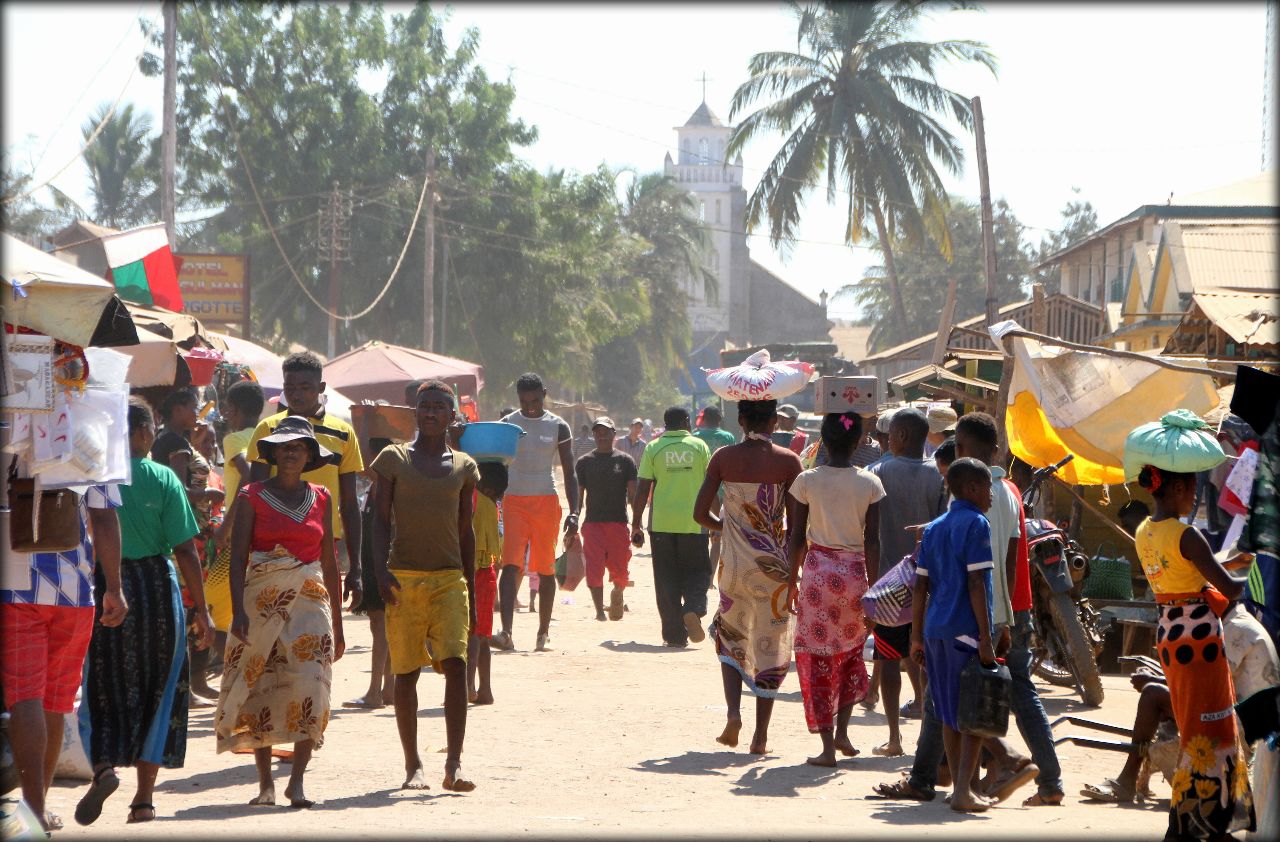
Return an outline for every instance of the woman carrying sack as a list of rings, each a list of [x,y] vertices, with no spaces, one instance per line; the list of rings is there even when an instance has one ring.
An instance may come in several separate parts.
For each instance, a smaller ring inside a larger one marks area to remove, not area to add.
[[[304,796],[303,779],[313,750],[321,746],[329,718],[333,662],[341,658],[345,648],[341,617],[341,588],[334,547],[330,496],[324,486],[303,481],[302,474],[323,464],[330,455],[316,440],[310,421],[289,415],[258,443],[260,456],[277,470],[272,478],[243,487],[235,513],[230,574],[233,615],[215,724],[218,753],[248,746],[253,749],[261,789],[250,805],[274,805],[271,746],[293,742],[292,770],[285,794],[293,808],[308,808],[314,804]]]
[[[1201,532],[1179,519],[1190,512],[1195,498],[1196,472],[1210,469],[1225,458],[1205,423],[1188,410],[1178,410],[1132,431],[1126,440],[1124,462],[1126,479],[1133,477],[1154,496],[1155,513],[1139,525],[1135,538],[1138,556],[1160,609],[1156,646],[1166,677],[1182,746],[1173,778],[1167,838],[1225,839],[1233,831],[1254,829],[1254,814],[1247,763],[1233,707],[1236,701],[1228,659],[1224,653],[1222,620],[1231,602],[1243,594],[1244,579],[1233,577],[1215,557]]]

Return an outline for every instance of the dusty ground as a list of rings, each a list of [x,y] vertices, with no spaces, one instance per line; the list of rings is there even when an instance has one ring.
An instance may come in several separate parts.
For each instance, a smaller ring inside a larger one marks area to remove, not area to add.
[[[438,788],[443,765],[442,679],[426,674],[420,682],[420,736],[432,791],[401,793],[402,762],[392,710],[354,711],[336,705],[361,694],[368,680],[370,634],[364,617],[346,617],[347,656],[334,667],[334,711],[325,746],[312,761],[306,792],[321,804],[307,812],[246,806],[256,791],[251,757],[215,754],[210,710],[192,711],[186,768],[162,771],[156,797],[158,820],[148,826],[124,824],[133,789],[128,775],[94,827],[78,828],[70,818],[85,784],[59,781],[50,793],[50,808],[64,816],[68,826],[56,838],[176,838],[300,836],[374,838],[413,836],[585,836],[658,835],[771,838],[824,836],[966,838],[1160,838],[1165,827],[1165,805],[1124,808],[1089,804],[1076,795],[1082,785],[1118,773],[1121,755],[1063,746],[1060,750],[1068,794],[1064,808],[1021,808],[1032,787],[982,816],[953,814],[939,799],[930,805],[868,799],[872,785],[909,769],[910,757],[891,759],[862,756],[841,761],[837,770],[821,770],[803,764],[819,745],[807,732],[794,670],[775,709],[768,757],[724,749],[714,741],[724,719],[719,668],[707,641],[679,651],[661,648],[648,553],[634,559],[628,613],[622,622],[596,623],[585,584],[556,607],[551,652],[531,653],[536,623],[532,614],[517,614],[514,653],[495,653],[493,672],[497,705],[470,709],[464,767],[480,788],[468,795],[445,794]],[[1137,698],[1123,678],[1107,677],[1104,708],[1088,711],[1061,689],[1044,687],[1042,694],[1051,718],[1073,712],[1115,723],[1131,724]],[[884,738],[884,718],[857,708],[850,736],[865,755]],[[903,738],[914,747],[918,725],[907,720]],[[281,767],[277,793],[282,794],[287,767]],[[1155,789],[1167,797],[1168,790],[1157,774]]]

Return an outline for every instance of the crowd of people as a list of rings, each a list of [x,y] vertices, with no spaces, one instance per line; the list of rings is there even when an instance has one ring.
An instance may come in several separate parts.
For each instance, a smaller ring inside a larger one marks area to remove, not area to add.
[[[677,650],[710,638],[722,676],[726,718],[718,743],[739,746],[744,688],[756,700],[748,752],[767,754],[772,711],[794,660],[807,729],[820,740],[810,764],[823,768],[860,753],[847,731],[855,706],[884,710],[888,733],[871,754],[903,756],[902,717],[921,720],[911,772],[874,788],[879,798],[930,801],[949,784],[951,810],[978,813],[1034,783],[1026,807],[1061,805],[1066,790],[1050,726],[1032,678],[1032,598],[1026,523],[1020,492],[998,461],[998,425],[989,414],[902,406],[868,420],[853,412],[827,414],[814,437],[797,428],[797,407],[768,400],[737,402],[741,439],[725,429],[721,407],[667,409],[658,430],[637,417],[625,430],[603,415],[578,431],[546,407],[547,386],[532,372],[515,381],[517,404],[498,415],[522,432],[511,464],[475,458],[462,450],[458,394],[438,379],[407,385],[417,433],[410,441],[376,440],[363,455],[354,428],[325,409],[322,362],[301,352],[283,362],[283,409],[261,420],[265,397],[255,382],[236,383],[223,398],[222,472],[193,390],[175,390],[153,409],[137,396],[128,405],[131,483],[93,489],[81,499],[81,545],[74,551],[30,557],[34,578],[60,583],[53,602],[20,591],[4,591],[4,694],[24,799],[50,830],[62,821],[44,808],[65,720],[81,690],[81,724],[94,775],[74,813],[77,823],[94,823],[121,782],[118,769],[135,767],[137,782],[126,821],[154,820],[157,773],[184,765],[189,707],[213,703],[217,752],[253,753],[259,781],[250,805],[277,804],[271,758],[286,745],[293,761],[283,800],[306,809],[305,773],[330,721],[333,664],[345,655],[344,607],[368,617],[373,633],[369,688],[350,708],[394,707],[408,790],[430,788],[418,742],[418,679],[424,667],[443,675],[446,753],[440,787],[456,793],[477,788],[461,768],[468,707],[496,701],[491,650],[515,650],[521,582],[528,581],[528,611],[537,615],[533,651],[550,650],[559,547],[580,549],[596,621],[623,620],[635,549],[649,545],[661,644]],[[1184,520],[1196,498],[1196,477],[1148,464],[1139,481],[1155,499],[1155,512],[1135,524],[1137,551],[1160,608],[1158,659],[1145,671],[1135,743],[1153,740],[1161,720],[1175,721],[1183,751],[1173,781],[1168,838],[1224,838],[1276,810],[1274,782],[1263,800],[1252,797],[1245,743],[1230,708],[1241,696],[1229,623],[1270,646],[1270,636],[1242,610],[1226,617],[1245,587]],[[961,678],[974,662],[1008,668],[1010,711],[1031,755],[963,727]],[[907,557],[916,569],[909,623],[873,623],[862,597]],[[1136,748],[1119,777],[1086,789],[1085,796],[1120,802],[1133,798],[1144,753]],[[1258,646],[1250,690],[1280,684],[1274,647]],[[862,657],[869,636],[874,639],[871,672]],[[221,674],[216,692],[205,681],[213,670]],[[902,703],[904,670],[913,696]]]

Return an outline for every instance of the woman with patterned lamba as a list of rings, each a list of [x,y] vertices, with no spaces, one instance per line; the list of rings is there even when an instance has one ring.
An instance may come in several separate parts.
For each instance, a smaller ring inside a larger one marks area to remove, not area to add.
[[[1136,428],[1126,440],[1126,475],[1138,472],[1138,483],[1154,497],[1155,513],[1140,524],[1134,537],[1138,556],[1159,606],[1157,650],[1166,675],[1174,717],[1178,726],[1181,749],[1172,782],[1167,839],[1230,839],[1233,831],[1254,829],[1254,814],[1249,778],[1239,727],[1233,709],[1236,699],[1224,643],[1222,619],[1231,602],[1243,594],[1244,580],[1231,575],[1213,554],[1202,533],[1180,520],[1192,510],[1196,484],[1195,471],[1213,466],[1200,464],[1200,454],[1217,449],[1201,443],[1206,425],[1192,413],[1180,409],[1157,422]]]
[[[293,742],[292,772],[284,794],[295,809],[314,805],[304,794],[303,779],[312,751],[319,748],[329,719],[332,663],[341,658],[345,648],[341,619],[341,590],[334,546],[330,496],[324,486],[302,481],[301,474],[322,464],[329,454],[317,441],[309,420],[296,415],[283,419],[272,434],[258,441],[259,453],[277,472],[270,480],[248,484],[240,491],[241,504],[236,507],[230,572],[233,615],[215,726],[218,752],[252,747],[261,789],[250,805],[271,805],[276,803],[270,746]]]

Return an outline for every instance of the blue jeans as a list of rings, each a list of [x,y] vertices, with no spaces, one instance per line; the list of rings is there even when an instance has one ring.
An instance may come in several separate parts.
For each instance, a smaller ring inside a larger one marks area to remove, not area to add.
[[[1039,793],[1045,796],[1064,792],[1060,767],[1047,717],[1030,676],[1032,623],[1029,611],[1016,612],[1014,626],[1011,632],[1011,646],[1005,660],[1012,676],[1011,707],[1019,730],[1031,753],[1033,762],[1040,768],[1036,780]],[[941,721],[934,715],[930,695],[926,692],[924,712],[909,783],[914,788],[928,793],[936,788],[938,766],[945,754]]]
[[[1040,795],[1059,794],[1063,792],[1061,770],[1047,716],[1030,675],[1032,625],[1030,611],[1015,612],[1015,623],[1011,631],[1011,645],[1005,660],[1012,678],[1012,691],[1011,708],[1019,730],[1030,751],[1033,761],[1039,769],[1036,779]]]

